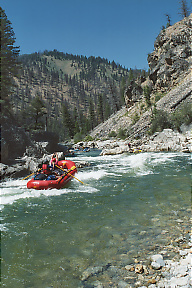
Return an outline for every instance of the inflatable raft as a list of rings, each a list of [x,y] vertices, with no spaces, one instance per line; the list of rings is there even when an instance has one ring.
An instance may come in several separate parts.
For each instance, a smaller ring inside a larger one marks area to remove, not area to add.
[[[61,167],[57,169],[63,173],[61,175],[57,176],[57,179],[49,179],[52,177],[44,177],[47,179],[41,180],[35,179],[38,178],[37,175],[30,180],[27,184],[27,188],[32,189],[42,190],[49,189],[54,189],[52,188],[60,189],[64,187],[73,177],[73,176],[77,171],[75,164],[75,163],[69,160],[61,160],[60,162],[59,160],[57,166]]]

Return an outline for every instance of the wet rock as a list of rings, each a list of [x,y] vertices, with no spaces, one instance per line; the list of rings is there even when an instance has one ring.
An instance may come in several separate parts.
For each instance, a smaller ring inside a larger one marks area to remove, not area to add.
[[[141,264],[137,264],[135,267],[135,272],[138,273],[143,273],[144,272],[143,265]]]
[[[151,256],[151,262],[152,260],[151,264],[152,268],[156,270],[160,269],[161,267],[165,266],[165,261],[164,263],[163,256],[160,254],[155,255]]]
[[[96,281],[92,283],[92,287],[95,288],[104,288],[103,284],[99,281]]]
[[[82,274],[81,276],[81,280],[84,281],[88,279],[90,277],[94,275],[96,275],[102,272],[103,272],[103,267],[101,266],[97,266],[99,267],[90,267],[85,270]]]
[[[147,283],[148,284],[155,284],[157,282],[155,278],[154,277],[150,279],[149,279]]]
[[[98,275],[99,274],[108,269],[111,265],[109,262],[107,265],[103,266],[90,267],[85,270],[82,274],[80,278],[82,280],[80,281],[85,281],[92,276]]]
[[[170,281],[171,287],[184,287],[188,285],[189,285],[189,280],[188,276],[184,277],[179,277],[181,278],[176,277],[172,277]]]
[[[7,177],[18,177],[23,174],[22,173],[23,171],[23,173],[27,171],[26,167],[23,165],[19,163],[17,163],[11,166],[5,165],[1,163],[0,166],[1,180],[2,180]]]
[[[81,168],[90,166],[90,163],[86,161],[77,161],[79,160],[75,161],[75,164],[77,168]]]
[[[156,288],[156,285],[154,284],[152,284],[147,287],[149,288]]]
[[[125,269],[129,271],[134,271],[135,269],[133,265],[127,265],[126,264]]]
[[[131,288],[131,286],[126,282],[121,280],[121,281],[118,282],[118,288]]]

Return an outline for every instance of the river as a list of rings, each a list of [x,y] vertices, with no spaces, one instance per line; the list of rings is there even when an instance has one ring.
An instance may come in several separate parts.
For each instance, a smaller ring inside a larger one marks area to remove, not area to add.
[[[179,230],[175,228],[179,221],[183,223],[187,230],[189,223],[191,202],[190,181],[190,154],[174,153],[149,153],[127,154],[111,156],[100,156],[97,151],[80,154],[76,157],[69,157],[72,161],[79,160],[90,162],[90,166],[79,170],[75,176],[85,184],[73,179],[68,187],[60,190],[55,189],[42,191],[26,189],[27,180],[17,179],[10,179],[1,183],[1,231],[2,264],[1,281],[2,287],[13,288],[47,288],[52,287],[56,288],[67,287],[71,288],[84,287],[93,287],[88,281],[81,282],[81,275],[88,267],[104,267],[109,264],[121,267],[134,262],[134,258],[145,257],[150,251],[154,251],[159,247],[168,244],[171,238],[179,237]],[[105,279],[99,275],[95,278],[104,283],[115,282],[115,276],[106,275]],[[102,287],[117,287],[108,285]]]

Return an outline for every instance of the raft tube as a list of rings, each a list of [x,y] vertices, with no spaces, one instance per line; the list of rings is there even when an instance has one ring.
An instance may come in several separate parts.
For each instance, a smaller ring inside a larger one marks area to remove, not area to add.
[[[75,164],[75,163],[69,160],[62,160],[58,162],[58,166],[63,169],[67,169],[67,171],[62,174],[58,179],[54,180],[35,180],[34,177],[29,181],[28,180],[27,187],[28,189],[32,189],[43,190],[57,188],[55,189],[60,189],[64,187],[73,177],[73,176],[77,171]]]

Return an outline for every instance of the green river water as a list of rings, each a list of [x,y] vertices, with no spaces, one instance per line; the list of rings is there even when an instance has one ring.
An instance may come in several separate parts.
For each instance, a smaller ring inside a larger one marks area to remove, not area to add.
[[[2,287],[13,288],[47,288],[52,287],[56,288],[67,287],[73,288],[82,287],[97,287],[80,280],[82,273],[89,267],[105,266],[109,263],[121,267],[128,264],[133,263],[134,259],[140,257],[146,257],[147,253],[167,244],[171,238],[178,237],[179,233],[175,227],[178,221],[185,223],[187,229],[191,205],[190,160],[190,154],[172,153],[150,153],[128,154],[109,156],[99,156],[97,152],[85,153],[69,159],[73,161],[81,160],[89,162],[91,166],[78,170],[76,177],[88,185],[84,185],[73,178],[68,187],[60,190],[54,189],[46,191],[27,190],[26,186],[27,180],[17,179],[8,180],[1,183],[1,246],[2,250],[1,279]]]

